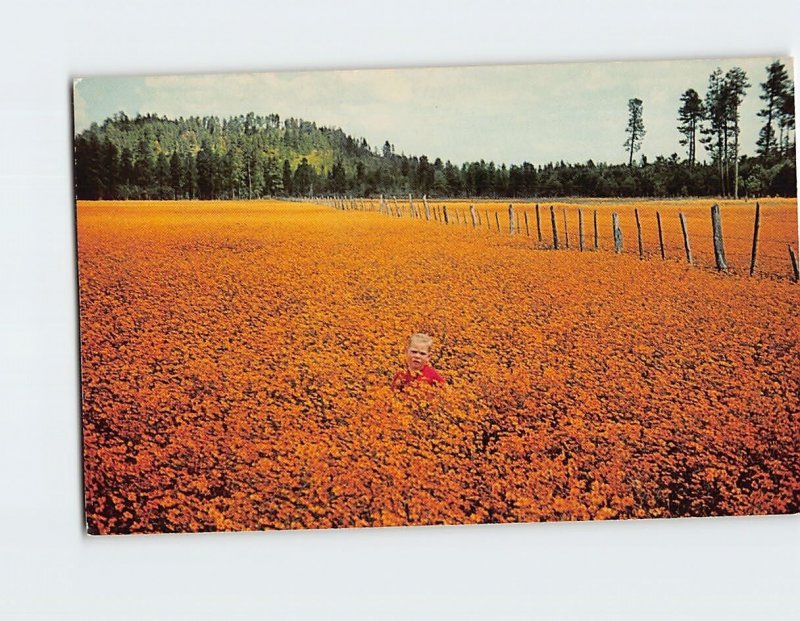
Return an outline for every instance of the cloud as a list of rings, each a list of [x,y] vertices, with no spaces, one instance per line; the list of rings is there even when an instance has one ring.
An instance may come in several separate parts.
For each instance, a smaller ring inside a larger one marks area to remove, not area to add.
[[[76,125],[101,120],[121,108],[131,115],[150,112],[170,117],[215,115],[223,117],[251,112],[307,119],[321,125],[338,127],[357,138],[364,137],[375,147],[388,140],[401,152],[441,157],[458,163],[481,158],[498,162],[569,160],[622,161],[628,98],[637,97],[643,99],[647,134],[642,150],[648,157],[680,151],[675,119],[681,93],[690,87],[704,93],[708,74],[716,67],[743,66],[754,84],[742,108],[742,151],[753,150],[758,129],[756,86],[771,58],[682,61],[550,64],[432,68],[157,76],[134,78],[94,78],[76,89]]]

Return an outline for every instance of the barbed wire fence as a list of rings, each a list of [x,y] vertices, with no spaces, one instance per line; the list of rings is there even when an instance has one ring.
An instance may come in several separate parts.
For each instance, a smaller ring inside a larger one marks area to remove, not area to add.
[[[559,215],[554,205],[508,203],[507,209],[470,203],[466,208],[443,200],[432,204],[425,195],[416,199],[410,194],[401,200],[396,197],[372,199],[343,196],[318,197],[312,201],[345,211],[371,211],[395,218],[403,218],[447,226],[457,226],[486,235],[497,235],[529,239],[533,248],[583,252],[612,251],[618,254],[636,254],[641,260],[652,259],[684,261],[699,268],[712,269],[722,273],[737,274],[799,282],[797,240],[764,239],[760,202],[756,202],[752,212],[752,236],[724,234],[722,211],[718,203],[711,204],[707,217],[696,210],[677,212],[677,223],[668,219],[676,217],[638,204],[616,205],[609,215],[594,207],[562,207]],[[743,217],[743,206],[736,217]]]

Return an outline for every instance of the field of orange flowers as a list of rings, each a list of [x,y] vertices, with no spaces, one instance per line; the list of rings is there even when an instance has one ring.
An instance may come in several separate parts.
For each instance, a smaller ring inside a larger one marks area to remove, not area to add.
[[[753,278],[692,267],[678,260],[641,260],[627,253],[538,250],[525,239],[459,227],[303,203],[256,202],[79,202],[77,210],[85,496],[89,532],[114,533],[310,528],[787,513],[800,509],[800,306],[800,286],[786,278]],[[447,378],[447,385],[392,392],[390,378],[401,368],[404,339],[417,330],[434,336],[434,366]]]
[[[618,213],[623,240],[623,252],[639,256],[636,214],[638,210],[642,232],[642,253],[644,258],[661,258],[657,217],[661,218],[665,260],[687,261],[679,213],[685,216],[693,264],[701,268],[716,269],[715,264],[710,209],[715,203],[720,205],[725,254],[729,273],[749,274],[753,243],[756,203],[760,204],[760,223],[754,275],[773,278],[791,278],[792,272],[787,246],[792,246],[797,254],[798,234],[797,199],[772,198],[745,200],[723,200],[706,198],[687,200],[610,199],[585,199],[581,202],[548,201],[539,203],[539,218],[537,223],[536,202],[513,202],[516,233],[530,245],[540,248],[554,248],[550,206],[556,221],[556,231],[560,249],[579,249],[580,216],[583,218],[584,249],[594,250],[594,219],[597,218],[597,250],[615,251],[612,230],[612,213]],[[449,207],[449,224],[471,227],[470,204],[476,209],[476,233],[505,235],[509,233],[509,202],[459,200],[429,201],[432,220],[443,219],[443,207]],[[386,202],[394,214],[400,213],[400,217],[409,217],[410,207],[407,199],[389,198]],[[380,209],[380,201],[356,202],[357,208]],[[424,208],[419,198],[411,201],[424,219]]]

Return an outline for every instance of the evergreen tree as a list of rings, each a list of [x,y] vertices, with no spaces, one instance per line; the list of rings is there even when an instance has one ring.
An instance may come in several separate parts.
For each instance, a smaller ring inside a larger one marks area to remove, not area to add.
[[[793,158],[796,154],[795,119],[795,103],[794,86],[793,82],[789,79],[786,91],[782,99],[782,103],[780,111],[779,122],[780,133],[779,148],[781,155],[788,158]]]
[[[307,158],[303,157],[294,174],[292,188],[294,194],[301,196],[308,196],[312,194],[313,190],[314,175],[313,170],[308,162]]]
[[[790,89],[790,81],[785,67],[781,62],[776,60],[767,67],[767,80],[760,84],[762,91],[760,98],[764,103],[764,107],[758,112],[759,116],[765,119],[765,123],[761,129],[757,143],[757,151],[762,157],[766,163],[770,163],[777,151],[778,147],[774,124],[780,119],[782,106]]]
[[[292,194],[293,190],[293,182],[291,166],[288,160],[284,160],[283,164],[282,175],[282,179],[283,191],[287,194]]]
[[[627,138],[624,145],[629,151],[629,161],[628,166],[632,168],[633,158],[633,154],[640,149],[645,134],[645,130],[643,122],[643,102],[637,98],[633,98],[628,101],[629,116],[628,123],[626,130]]]
[[[690,167],[694,166],[696,158],[696,143],[697,133],[704,115],[704,108],[703,103],[698,94],[694,89],[690,88],[680,97],[683,103],[678,112],[678,120],[680,123],[678,130],[684,137],[680,140],[680,144],[687,147],[688,162]]]
[[[103,185],[103,192],[105,197],[110,198],[118,198],[117,193],[117,189],[119,184],[120,164],[119,150],[115,144],[108,140],[103,143],[103,157],[102,162],[104,178]]]
[[[199,198],[207,200],[215,198],[215,193],[214,180],[216,175],[215,166],[215,156],[210,144],[208,141],[204,141],[202,146],[196,158],[197,181]]]
[[[725,181],[726,177],[725,171],[729,106],[728,104],[725,83],[721,69],[717,67],[709,77],[709,83],[705,101],[706,121],[708,125],[703,127],[701,131],[703,135],[701,139],[712,156],[712,160],[717,167],[719,176],[720,192],[723,196],[727,194]]]
[[[183,198],[183,184],[184,174],[182,158],[180,156],[177,150],[174,150],[170,158],[170,172],[169,176],[174,198],[176,199]]]
[[[734,67],[727,72],[725,78],[725,93],[728,110],[726,116],[728,120],[733,125],[729,128],[733,135],[734,142],[732,152],[732,157],[734,161],[734,198],[738,199],[739,179],[739,132],[740,134],[739,121],[740,117],[739,108],[745,94],[746,89],[750,87],[746,74],[740,67]]]

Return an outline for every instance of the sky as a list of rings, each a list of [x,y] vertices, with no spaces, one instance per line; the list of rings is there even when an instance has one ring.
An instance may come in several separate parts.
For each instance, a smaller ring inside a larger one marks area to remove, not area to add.
[[[646,133],[640,152],[652,160],[658,155],[685,154],[676,126],[681,94],[692,87],[704,98],[710,73],[719,66],[724,72],[735,66],[743,68],[751,84],[741,107],[741,153],[753,155],[761,121],[756,113],[761,108],[760,85],[766,78],[766,68],[776,57],[755,58],[418,68],[232,74],[98,77],[78,78],[74,86],[75,131],[79,132],[121,110],[129,116],[151,113],[171,118],[213,115],[224,117],[252,112],[262,115],[277,114],[316,122],[318,126],[338,127],[355,138],[365,138],[372,147],[381,147],[387,139],[398,153],[429,156],[458,164],[482,159],[507,164],[529,162],[540,164],[551,161],[627,163],[624,145],[630,98],[641,98]],[[780,58],[791,77],[794,73],[791,58]],[[707,157],[703,148],[698,145],[699,159]]]

